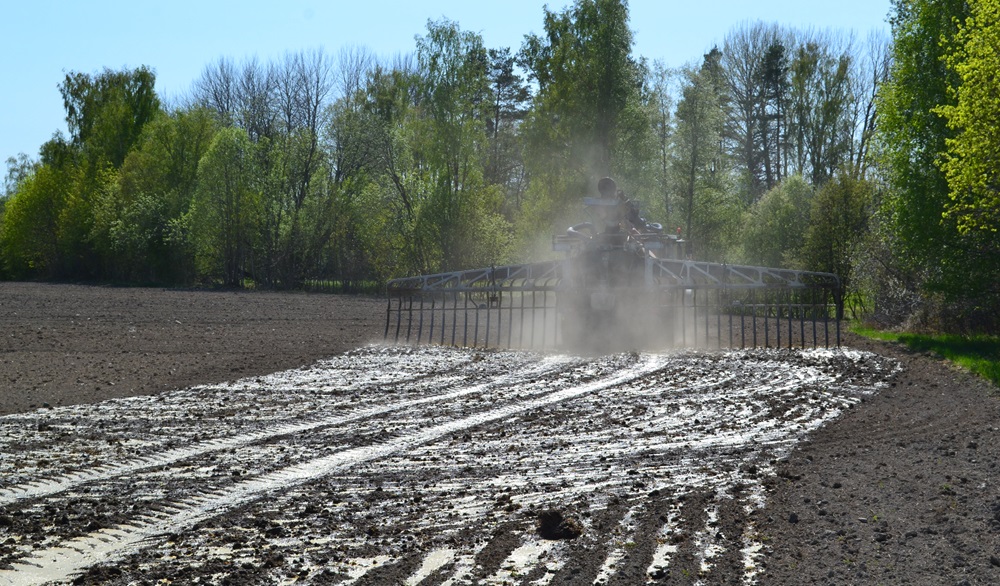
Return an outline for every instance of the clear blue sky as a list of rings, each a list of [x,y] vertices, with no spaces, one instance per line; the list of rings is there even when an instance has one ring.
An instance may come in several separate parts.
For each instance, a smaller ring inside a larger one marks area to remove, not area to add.
[[[343,47],[362,46],[385,58],[414,50],[414,36],[424,34],[428,19],[449,18],[463,29],[481,33],[486,46],[519,48],[525,34],[542,33],[543,6],[557,11],[573,3],[568,0],[510,0],[485,2],[478,0],[273,0],[177,0],[154,2],[139,0],[0,0],[3,28],[0,39],[0,171],[6,172],[5,159],[22,152],[36,159],[38,148],[58,130],[65,132],[64,112],[58,88],[66,72],[98,73],[105,68],[118,69],[149,65],[157,74],[157,91],[166,99],[186,94],[207,65],[225,56],[239,61],[254,56],[265,62],[281,58],[286,53],[320,48],[335,56]],[[675,66],[696,61],[740,22],[761,20],[799,28],[853,32],[863,41],[872,30],[888,31],[886,20],[891,0],[631,0],[629,22],[635,34],[635,54]]]

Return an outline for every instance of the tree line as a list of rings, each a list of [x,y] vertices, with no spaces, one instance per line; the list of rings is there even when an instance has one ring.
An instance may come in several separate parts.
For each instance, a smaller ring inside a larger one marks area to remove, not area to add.
[[[520,48],[487,48],[481,37],[446,19],[428,22],[412,53],[385,59],[360,48],[292,53],[274,61],[220,59],[207,65],[187,96],[168,106],[160,102],[151,68],[67,74],[61,86],[69,136],[58,133],[40,148],[39,156],[10,158],[0,209],[0,276],[12,279],[62,279],[238,287],[300,288],[315,280],[334,281],[346,290],[374,287],[392,277],[540,259],[548,253],[550,237],[580,220],[582,196],[593,193],[599,178],[612,175],[649,218],[683,234],[697,259],[837,272],[847,286],[852,310],[887,323],[995,331],[1000,303],[997,225],[995,102],[997,0],[895,0],[891,13],[892,37],[797,29],[761,22],[742,22],[698,62],[676,70],[634,54],[627,1],[580,0],[560,11],[543,10],[542,34],[529,34]]]

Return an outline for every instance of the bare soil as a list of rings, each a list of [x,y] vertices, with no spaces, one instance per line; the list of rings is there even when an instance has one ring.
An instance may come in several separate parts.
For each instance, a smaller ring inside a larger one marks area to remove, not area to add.
[[[1000,584],[1000,405],[996,388],[930,355],[911,353],[898,346],[869,341],[844,333],[844,346],[870,351],[898,362],[901,368],[887,386],[809,436],[786,458],[774,464],[776,474],[766,479],[766,507],[755,515],[755,525],[766,547],[758,584]],[[382,299],[331,295],[192,291],[0,282],[0,413],[28,413],[48,406],[82,404],[258,376],[305,365],[381,339],[386,307]],[[686,562],[682,551],[670,574],[647,575],[643,566],[618,574],[616,584],[695,583],[696,563]],[[538,518],[553,533],[577,534],[571,514],[557,511]],[[670,514],[671,501],[650,493],[649,528]],[[732,567],[730,572],[714,571],[699,584],[741,583],[742,568]],[[580,567],[562,571],[552,583],[572,583]],[[738,511],[722,511],[720,534],[726,530],[726,515],[741,515]],[[101,583],[100,570],[91,570],[87,583]],[[381,485],[366,498],[383,499]],[[590,522],[591,528],[614,527],[613,523]],[[365,583],[379,583],[377,572],[365,578]],[[607,540],[593,534],[585,536],[597,544]],[[690,499],[713,499],[712,495],[691,495]],[[498,537],[488,547],[504,547]],[[621,512],[606,508],[609,518]],[[90,503],[99,513],[101,502]]]
[[[294,368],[383,338],[386,305],[382,298],[295,293],[215,291],[110,287],[78,285],[0,282],[0,414],[24,411],[46,405],[70,405],[213,383]]]
[[[996,387],[928,353],[916,354],[896,345],[873,342],[848,335],[844,343],[899,360],[903,368],[889,387],[816,432],[779,467],[768,497],[767,516],[760,530],[773,538],[763,584],[1000,584],[1000,403]]]

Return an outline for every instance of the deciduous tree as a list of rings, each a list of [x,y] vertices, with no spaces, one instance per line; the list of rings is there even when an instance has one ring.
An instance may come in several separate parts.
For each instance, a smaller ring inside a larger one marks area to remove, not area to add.
[[[118,174],[116,183],[99,193],[94,208],[94,223],[90,238],[96,249],[102,256],[113,260],[108,267],[109,276],[117,280],[187,284],[194,279],[193,251],[182,219],[189,211],[197,184],[198,164],[211,143],[217,128],[214,118],[208,110],[200,107],[192,107],[161,115],[146,125],[138,144],[130,153]]]
[[[144,125],[160,111],[160,103],[155,91],[155,75],[151,69],[143,66],[133,70],[114,71],[109,69],[94,75],[77,72],[68,73],[60,87],[66,113],[66,120],[73,145],[85,151],[93,164],[99,165],[105,160],[115,168],[120,167],[129,151],[138,139]]]
[[[959,295],[968,278],[969,270],[954,222],[941,221],[950,202],[947,178],[937,164],[955,130],[948,128],[946,119],[935,113],[939,107],[956,103],[951,89],[960,86],[960,75],[945,62],[946,48],[969,13],[967,0],[896,0],[893,4],[892,26],[893,38],[892,64],[888,78],[879,92],[878,110],[880,119],[878,130],[880,168],[889,186],[882,198],[881,215],[885,222],[884,237],[891,240],[893,270],[907,295],[927,299],[936,291],[950,290]]]
[[[705,260],[722,257],[731,243],[725,237],[733,235],[735,221],[741,209],[732,190],[729,159],[723,147],[723,135],[726,118],[725,102],[726,92],[720,64],[721,52],[714,49],[706,55],[700,67],[686,69],[676,114],[675,150],[672,165],[678,196],[678,209],[683,219],[683,234],[697,249],[698,258]]]
[[[969,0],[971,15],[961,23],[946,60],[949,70],[959,78],[959,84],[948,92],[955,102],[942,105],[937,111],[944,116],[953,135],[945,140],[946,148],[941,164],[947,180],[949,200],[944,203],[945,224],[955,226],[958,232],[958,242],[965,254],[965,265],[968,269],[961,295],[976,300],[974,311],[995,315],[1000,308],[1000,181],[1000,20],[1000,3],[996,0]],[[993,327],[1000,325],[1000,319],[985,320]]]
[[[726,81],[728,101],[726,105],[727,117],[725,136],[741,179],[739,186],[744,204],[750,205],[780,180],[783,119],[787,106],[789,64],[786,48],[789,44],[789,36],[776,25],[757,22],[738,25],[726,36],[722,51],[721,70]]]
[[[0,232],[0,252],[7,274],[15,278],[53,278],[59,275],[63,247],[60,238],[60,215],[74,183],[72,177],[66,176],[71,172],[43,164],[21,180],[15,194],[6,199]]]
[[[956,219],[958,230],[965,235],[973,231],[1000,232],[1000,125],[1000,55],[1000,3],[996,0],[970,0],[971,14],[960,27],[946,61],[949,69],[959,78],[959,84],[949,91],[955,102],[943,105],[936,110],[943,115],[955,136],[946,139],[946,150],[942,166],[947,178],[950,200],[946,205],[946,213]]]
[[[253,253],[260,226],[260,194],[257,188],[256,149],[243,128],[228,128],[218,132],[200,163],[198,171],[198,186],[191,209],[187,217],[196,251],[196,256],[201,274],[211,279],[217,279],[227,287],[240,287],[245,277],[254,275],[254,260]]]
[[[743,221],[741,242],[744,262],[753,265],[802,269],[803,265],[801,253],[805,235],[810,223],[810,211],[813,199],[813,188],[801,177],[796,175],[787,178],[766,194],[747,211]]]
[[[858,247],[865,241],[875,199],[874,185],[870,182],[854,179],[845,174],[839,174],[820,188],[813,199],[810,212],[810,220],[802,246],[803,269],[833,273],[839,276],[843,288],[850,294],[854,290],[854,271],[859,253]]]
[[[525,122],[526,149],[531,185],[526,212],[520,221],[527,238],[551,232],[555,218],[568,212],[588,190],[593,191],[599,178],[613,174],[623,188],[640,182],[644,163],[653,152],[648,114],[644,107],[642,91],[645,75],[644,66],[632,56],[633,36],[628,24],[628,5],[623,0],[577,0],[572,6],[559,13],[544,11],[544,36],[528,35],[520,53],[522,62],[537,85],[531,112]]]

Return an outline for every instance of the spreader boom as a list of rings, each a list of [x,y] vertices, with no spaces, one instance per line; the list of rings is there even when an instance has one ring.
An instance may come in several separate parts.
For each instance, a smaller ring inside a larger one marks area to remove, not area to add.
[[[387,283],[388,302],[385,339],[413,343],[428,342],[473,347],[558,348],[573,344],[573,338],[589,335],[579,306],[590,302],[594,314],[615,306],[615,317],[629,311],[636,320],[613,318],[625,330],[647,329],[657,344],[710,347],[839,345],[843,302],[839,277],[828,273],[647,257],[641,260],[641,280],[623,286],[589,290],[577,276],[581,268],[570,259],[484,268],[395,279]]]

